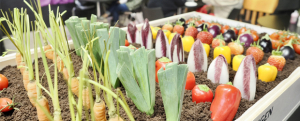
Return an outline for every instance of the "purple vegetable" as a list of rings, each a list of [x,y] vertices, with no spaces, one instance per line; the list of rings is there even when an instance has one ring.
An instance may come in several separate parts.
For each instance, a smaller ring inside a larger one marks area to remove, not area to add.
[[[238,38],[239,39],[241,43],[245,43],[244,46],[246,47],[250,47],[250,46],[254,41],[254,40],[250,32],[250,30],[248,30],[248,31],[240,35]]]
[[[232,41],[232,40],[236,40],[236,35],[234,31],[230,29],[228,30],[227,31],[223,33],[224,41],[228,43]]]
[[[204,29],[208,27],[209,26],[205,23],[203,23],[196,27],[197,31],[200,32],[204,30]]]
[[[179,34],[175,34],[175,35],[172,40],[170,45],[169,52],[169,58],[170,58],[172,62],[184,62],[184,54],[182,40]]]
[[[139,37],[139,33],[137,28],[136,25],[135,25],[131,23],[129,23],[127,29],[127,39],[129,43],[137,43],[137,41]]]
[[[153,48],[152,39],[152,34],[148,19],[146,18],[141,30],[141,46],[145,46],[146,49],[151,49]]]
[[[208,29],[208,33],[209,31],[213,36],[214,37],[215,37],[220,34],[220,27],[218,25],[214,25],[212,26]]]
[[[167,57],[168,53],[168,51],[169,45],[168,40],[166,36],[162,30],[160,30],[162,29],[158,30],[156,40],[155,46],[156,58]]]
[[[207,55],[202,43],[199,39],[197,39],[192,46],[191,50],[189,54],[187,63],[189,67],[189,71],[194,72],[199,72],[203,70],[204,72],[207,71],[208,62],[207,61]]]
[[[242,97],[242,98],[246,99],[250,101],[254,100],[256,89],[257,74],[256,69],[257,71],[256,64],[256,63],[253,56],[251,55],[247,55],[242,61],[238,69],[234,78],[233,85],[241,91]]]

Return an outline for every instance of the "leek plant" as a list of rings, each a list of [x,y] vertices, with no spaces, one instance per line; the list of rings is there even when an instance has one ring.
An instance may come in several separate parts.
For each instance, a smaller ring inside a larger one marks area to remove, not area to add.
[[[119,59],[119,63],[117,67],[117,73],[119,78],[127,93],[127,94],[132,100],[136,106],[140,111],[144,112],[149,115],[152,115],[154,111],[155,97],[155,59],[156,59],[155,55],[155,51],[154,49],[146,50],[144,46],[136,50],[134,49],[128,48],[130,47],[121,46],[119,50],[117,50],[118,57]]]
[[[188,69],[188,68],[187,64],[180,64],[179,66],[177,62],[172,62],[174,63],[170,63],[166,64],[165,71],[162,67],[157,73],[159,81],[159,84],[162,97],[167,121],[180,121],[181,112],[184,94]]]

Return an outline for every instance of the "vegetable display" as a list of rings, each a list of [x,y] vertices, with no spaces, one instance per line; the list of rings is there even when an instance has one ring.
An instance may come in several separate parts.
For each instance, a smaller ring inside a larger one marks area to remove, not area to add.
[[[212,102],[213,98],[213,94],[210,88],[206,85],[198,85],[194,86],[194,87],[192,91],[192,101],[197,103],[204,102]]]
[[[178,63],[174,62],[173,63],[167,64],[165,70],[161,68],[158,72],[159,85],[161,92],[162,97],[165,111],[166,115],[166,121],[180,121],[182,106],[185,88],[187,74],[188,70],[188,66],[185,64],[178,65]]]
[[[222,35],[221,34],[217,36],[213,39],[212,44],[212,48],[215,48],[220,45],[221,42],[223,44],[221,45],[226,45],[226,44]]]
[[[148,115],[152,115],[154,111],[155,97],[155,54],[154,49],[146,50],[144,46],[136,50],[131,49],[127,47],[121,46],[117,51],[118,57],[120,61],[119,61],[117,69],[117,73],[128,95],[133,101],[134,103],[140,111],[144,112]]]
[[[222,55],[220,55],[214,59],[211,63],[208,69],[207,76],[207,78],[211,80],[214,83],[225,84],[229,82],[229,75],[228,64],[224,56]]]
[[[184,36],[182,39],[183,48],[185,52],[190,52],[191,49],[193,44],[194,44],[195,41],[193,37],[191,36]]]
[[[141,30],[141,46],[145,46],[146,49],[152,49],[153,47],[152,38],[152,34],[151,29],[149,24],[149,20],[146,18]]]
[[[168,63],[169,63],[173,62],[169,59],[165,57],[158,59],[155,63],[156,73],[155,71],[155,76],[156,80],[154,80],[158,83],[159,82],[158,79],[157,74],[158,70],[162,68],[165,69],[165,65]]]
[[[244,58],[239,67],[234,78],[233,85],[240,90],[242,97],[243,98],[249,100],[249,101],[254,100],[256,89],[257,74],[257,70],[254,58],[252,55],[249,55]]]
[[[228,43],[232,41],[232,40],[236,40],[237,39],[236,36],[236,32],[235,34],[234,30],[230,29],[226,31],[222,34],[224,38],[224,41]]]
[[[295,59],[295,54],[296,54],[294,49],[292,45],[292,44],[294,40],[292,39],[290,40],[289,40],[288,44],[287,44],[280,48],[281,53],[282,51],[282,56],[286,58],[284,59],[288,59],[293,60]]]
[[[219,85],[216,89],[215,93],[215,97],[213,101],[212,102],[210,109],[211,113],[211,119],[215,121],[232,121],[237,111],[240,104],[241,98],[241,93],[239,89],[234,86],[229,82],[229,84],[225,84]]]
[[[200,40],[196,40],[193,45],[189,54],[187,62],[188,68],[189,66],[188,70],[192,72],[199,72],[203,70],[204,72],[207,71],[207,67],[208,65],[206,52],[201,41]]]
[[[198,39],[203,43],[205,43],[209,45],[212,43],[214,37],[213,36],[210,32],[208,32],[206,28],[205,29],[197,34],[197,39]]]
[[[220,34],[220,27],[217,25],[213,25],[208,29],[208,33],[209,31],[213,36],[214,38]]]
[[[254,40],[249,30],[240,35],[239,36],[238,38],[241,43],[246,43],[244,45],[247,49],[247,47],[251,47],[250,46],[254,41]]]
[[[258,44],[260,43],[258,41],[257,43],[255,42],[252,44],[251,45],[248,49],[247,48],[246,55],[252,55],[254,58],[257,65],[263,58],[264,56],[264,53],[262,47],[261,48]]]
[[[246,56],[244,55],[235,55],[233,58],[232,65],[232,69],[235,71],[237,71],[241,63]]]
[[[258,79],[265,82],[271,82],[275,80],[277,75],[278,71],[276,67],[271,65],[268,63],[265,64],[260,66],[259,65],[258,72]]]

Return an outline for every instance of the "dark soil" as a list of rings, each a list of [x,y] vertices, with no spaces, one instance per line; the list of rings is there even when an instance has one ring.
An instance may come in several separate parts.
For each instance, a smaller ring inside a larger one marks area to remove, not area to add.
[[[0,121],[37,121],[36,108],[32,106],[28,98],[27,93],[23,85],[22,78],[20,71],[14,66],[8,66],[1,70],[0,73],[8,77],[9,83],[9,87],[3,91],[0,95],[0,97],[14,98],[16,103],[20,103],[15,107],[20,109],[1,114]],[[257,80],[257,86],[255,100],[251,101],[248,101],[244,99],[241,100],[235,119],[239,117],[249,108],[257,101],[263,97],[267,93],[279,84],[283,80],[287,78],[300,64],[300,57],[297,53],[295,60],[287,60],[286,64],[282,72],[278,72],[278,75],[275,81],[267,83]],[[209,111],[211,103],[209,102],[195,104],[197,103],[192,102],[191,91],[185,91],[184,99],[181,117],[181,121],[206,121],[211,120],[210,117],[211,112]],[[156,103],[154,109],[155,111],[152,117],[148,116],[144,113],[142,113],[138,110],[130,99],[126,99],[134,117],[138,121],[165,121],[166,119],[164,110],[163,103],[158,84],[156,84]],[[62,79],[62,74],[58,74],[58,85],[59,98],[63,121],[69,121],[70,117],[69,108],[67,88],[66,82]],[[194,74],[196,78],[196,84],[205,84],[212,89],[213,93],[218,85],[219,84],[213,84],[210,80],[206,78],[207,74],[206,72],[199,72]],[[81,59],[73,53],[71,57],[72,57],[74,63],[74,67],[76,76],[77,76],[82,63]],[[229,66],[230,81],[233,81],[236,72],[232,70],[231,66]],[[272,54],[267,53],[257,67],[261,65],[266,63],[268,58]],[[44,72],[43,64],[39,58],[39,63],[40,79]],[[43,91],[43,95],[49,100],[50,109],[52,113],[53,111],[52,102],[49,96]],[[126,114],[122,108],[120,108],[120,114],[125,120],[129,120]],[[46,81],[46,76],[44,76],[42,81],[42,85],[48,90],[48,85]],[[209,65],[213,59],[213,49],[211,49],[210,54],[208,60]],[[50,71],[53,79],[54,69],[50,67]],[[123,87],[120,88],[125,95],[125,91]],[[48,59],[48,64],[51,65],[52,61]]]

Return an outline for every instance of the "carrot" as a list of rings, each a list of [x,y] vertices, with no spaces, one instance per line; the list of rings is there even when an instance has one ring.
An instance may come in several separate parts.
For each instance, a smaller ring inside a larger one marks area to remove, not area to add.
[[[24,72],[26,68],[25,66],[25,62],[23,61],[22,61],[19,66],[18,68],[19,68],[22,75],[23,75]]]
[[[30,100],[30,101],[35,108],[36,106],[35,101],[37,98],[37,86],[35,82],[36,81],[31,81],[31,82],[27,84],[27,90],[28,90],[27,94]]]
[[[16,62],[18,67],[20,65],[22,61],[22,57],[20,53],[16,53]]]
[[[89,96],[89,92],[88,88],[86,88],[82,90],[82,93],[83,105],[85,108],[86,109],[90,109],[90,103]]]
[[[27,86],[29,82],[29,71],[27,70],[26,69],[23,73],[23,83],[26,90],[27,92],[27,89],[28,91]]]
[[[74,94],[78,96],[79,94],[79,82],[77,78],[75,77],[74,77],[70,80],[72,81],[68,83],[71,83],[71,89]]]
[[[58,71],[61,72],[63,71],[64,65],[63,61],[62,60],[58,55],[56,58]],[[54,61],[53,60],[53,62],[54,62]]]
[[[106,121],[106,112],[105,114],[106,110],[106,109],[104,101],[100,101],[102,102],[96,103],[98,102],[94,103],[93,111],[94,110],[95,121]]]
[[[49,105],[48,100],[43,96],[41,99],[37,100],[38,104],[42,106],[40,107],[41,106],[36,106],[37,112],[37,114],[39,121],[50,121],[47,117],[45,113],[44,112],[41,107],[44,107],[49,114],[50,114]]]
[[[63,71],[63,78],[64,80],[68,80],[69,78],[69,76],[67,68],[64,68]]]
[[[110,121],[123,121],[123,119],[121,117],[116,115],[116,116],[113,117],[108,120]]]
[[[54,58],[54,53],[52,49],[51,45],[47,45],[45,46],[44,47],[44,52],[47,52],[45,54],[47,58],[53,60]]]

